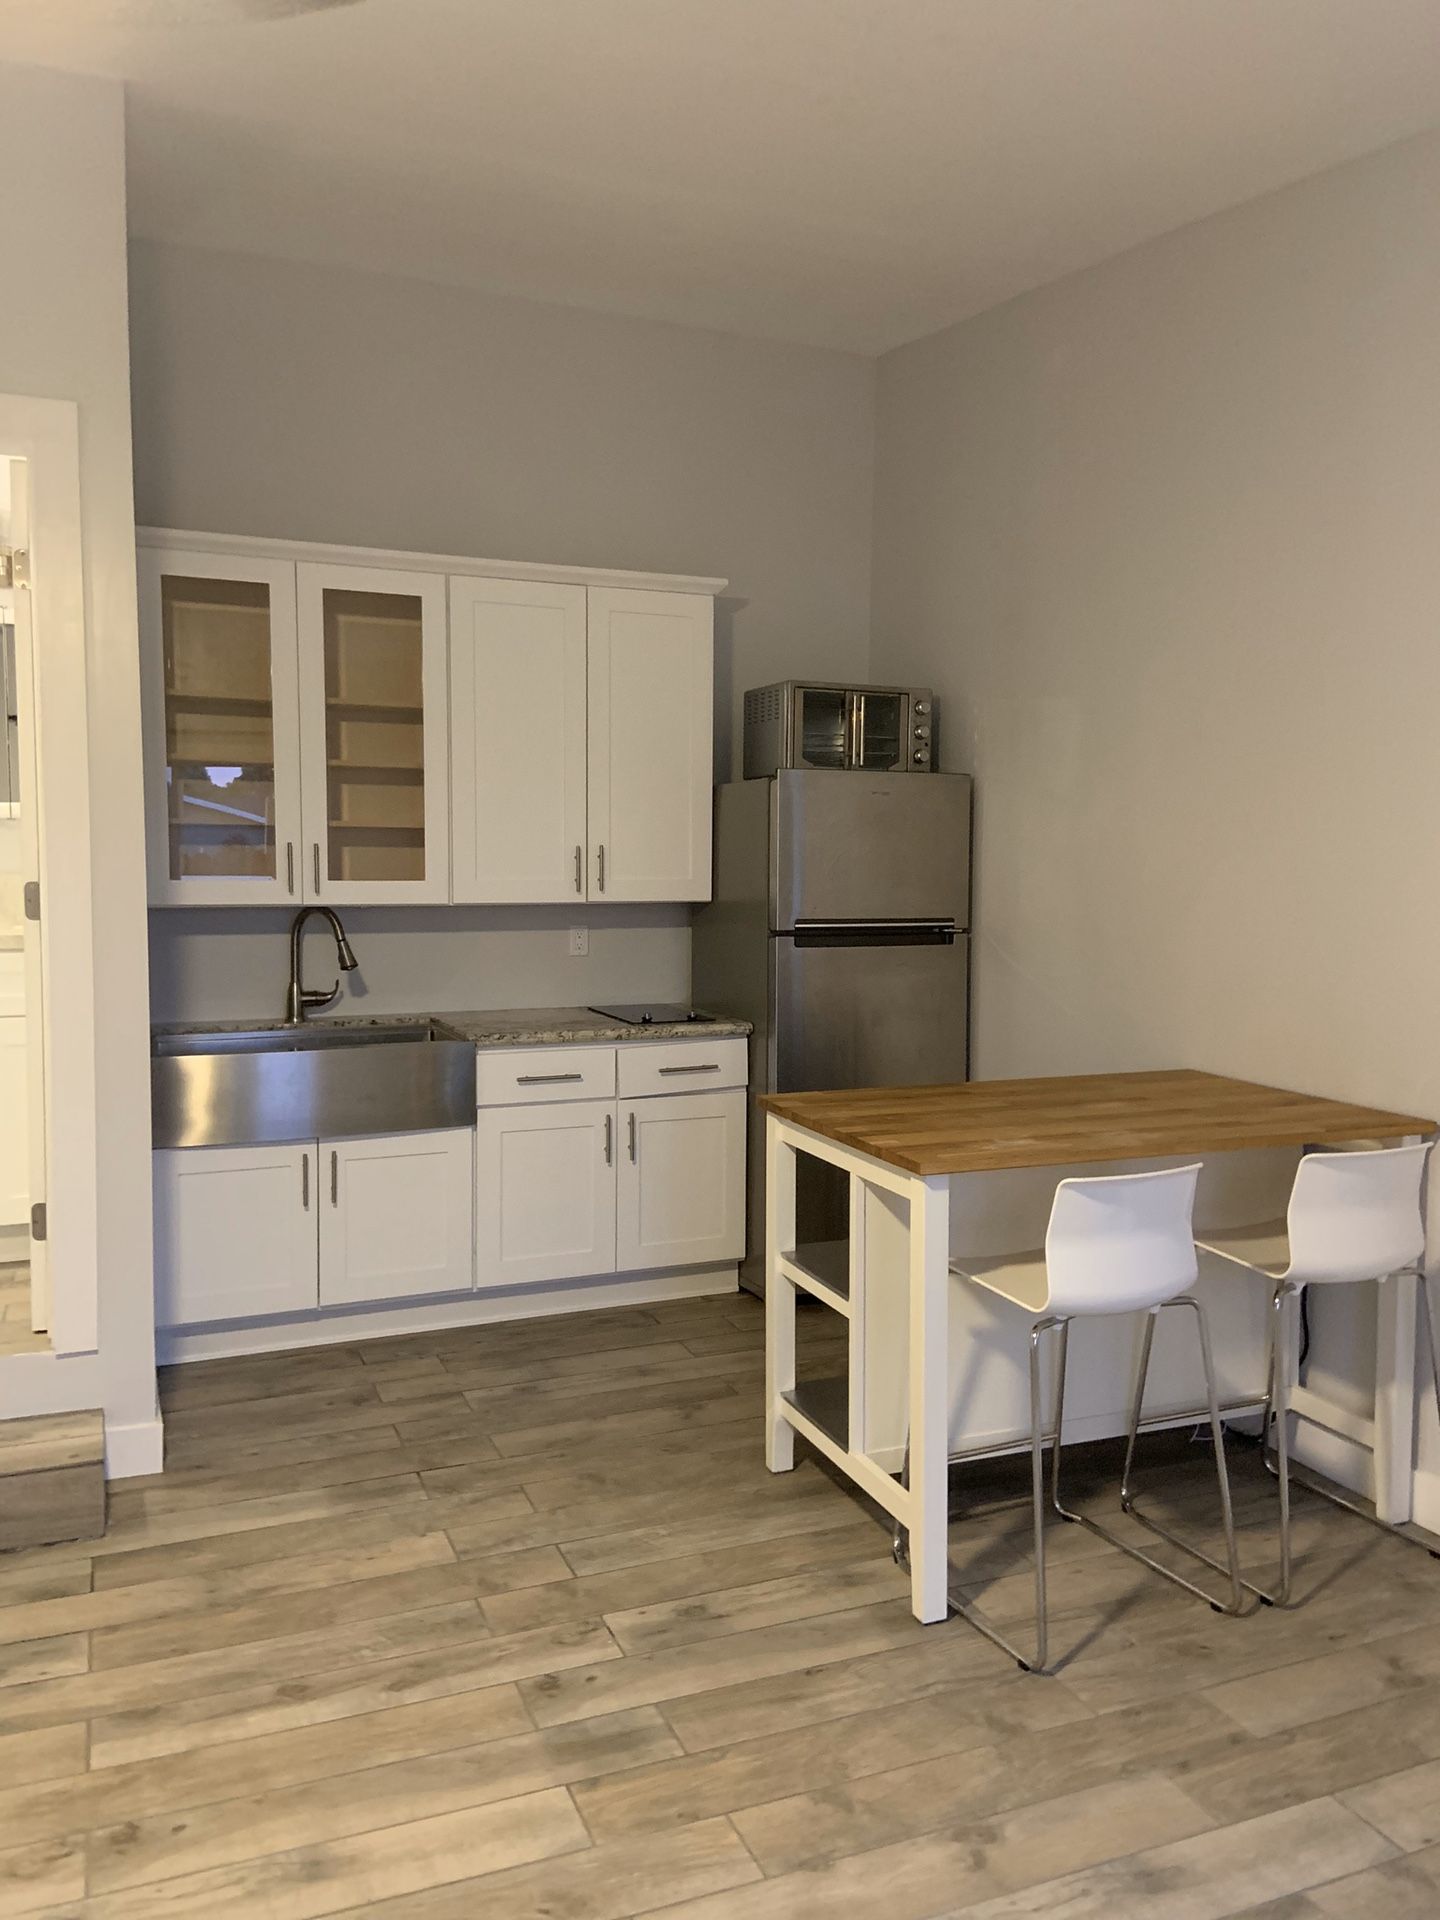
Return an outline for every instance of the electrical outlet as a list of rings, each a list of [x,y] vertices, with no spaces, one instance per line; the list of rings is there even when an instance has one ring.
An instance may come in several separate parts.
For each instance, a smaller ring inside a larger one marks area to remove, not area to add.
[[[573,956],[584,956],[588,954],[589,948],[589,931],[587,926],[571,927],[569,934],[569,953]]]

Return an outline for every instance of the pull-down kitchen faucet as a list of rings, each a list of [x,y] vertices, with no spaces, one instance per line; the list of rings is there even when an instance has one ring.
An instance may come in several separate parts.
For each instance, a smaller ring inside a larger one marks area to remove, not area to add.
[[[328,921],[335,940],[339,968],[344,971],[356,970],[358,962],[337,914],[327,906],[310,904],[300,908],[294,916],[290,932],[290,975],[286,999],[286,1024],[297,1025],[306,1018],[308,1009],[328,1006],[336,1000],[340,991],[339,978],[329,991],[306,990],[301,982],[301,945],[303,929],[310,915],[319,914]]]

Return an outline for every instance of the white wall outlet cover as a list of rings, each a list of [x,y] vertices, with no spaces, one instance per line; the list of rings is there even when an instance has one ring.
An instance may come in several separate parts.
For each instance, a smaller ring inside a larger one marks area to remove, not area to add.
[[[585,925],[570,928],[569,935],[569,953],[573,956],[584,956],[588,954],[589,948],[589,929]]]

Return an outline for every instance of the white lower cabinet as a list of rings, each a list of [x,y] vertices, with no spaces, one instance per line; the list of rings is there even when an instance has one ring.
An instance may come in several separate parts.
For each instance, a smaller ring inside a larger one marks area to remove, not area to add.
[[[317,1148],[312,1144],[161,1151],[154,1154],[156,1322],[168,1326],[279,1314],[314,1308],[317,1303]]]
[[[668,1094],[625,1100],[552,1101],[480,1109],[476,1132],[477,1285],[481,1290],[565,1279],[733,1261],[744,1256],[745,1091],[736,1088],[707,1094]]]
[[[502,1106],[479,1111],[476,1132],[477,1204],[476,1263],[477,1287],[485,1289],[614,1272],[616,1261],[615,1105],[611,1100]]]
[[[161,1151],[154,1154],[156,1323],[167,1327],[273,1316],[335,1305],[469,1290],[472,1285],[473,1168],[469,1128],[274,1146]]]
[[[468,1290],[472,1285],[473,1193],[472,1136],[469,1128],[385,1136],[367,1136],[320,1144],[324,1189],[319,1214],[319,1301],[322,1306],[407,1298]]]
[[[714,1093],[660,1096],[622,1102],[618,1113],[625,1140],[618,1162],[617,1268],[622,1271],[736,1260],[744,1253],[745,1165],[745,1091],[734,1089]]]

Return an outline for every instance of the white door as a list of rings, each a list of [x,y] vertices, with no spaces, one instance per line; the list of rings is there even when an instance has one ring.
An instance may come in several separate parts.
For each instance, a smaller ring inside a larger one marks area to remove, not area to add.
[[[320,1303],[325,1306],[469,1291],[473,1284],[473,1173],[471,1131],[467,1128],[321,1142]]]
[[[312,1309],[317,1305],[317,1221],[319,1206],[317,1155],[315,1144],[173,1150],[154,1153],[156,1323],[169,1326],[248,1318]]]
[[[710,898],[713,701],[713,602],[709,595],[591,587],[588,593],[589,762],[589,899],[622,901],[686,901]]]
[[[617,1268],[618,1272],[737,1260],[744,1254],[745,1164],[745,1091],[739,1088],[722,1092],[621,1101],[619,1111],[621,1138],[618,1154]]]
[[[443,576],[387,569],[302,563],[296,568],[300,674],[305,898],[333,905],[443,901],[449,898],[449,808],[445,581]]]
[[[455,577],[450,582],[453,899],[466,902],[566,903],[585,898],[586,794],[586,592],[582,586]]]
[[[282,905],[300,899],[301,832],[295,586],[294,563],[146,547],[138,553],[149,890],[154,905]]]
[[[616,1113],[612,1101],[577,1102],[480,1109],[476,1131],[477,1287],[490,1289],[615,1271],[616,1188],[615,1175]]]

